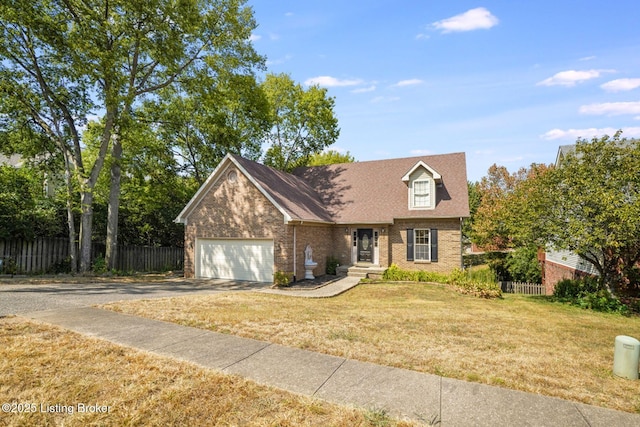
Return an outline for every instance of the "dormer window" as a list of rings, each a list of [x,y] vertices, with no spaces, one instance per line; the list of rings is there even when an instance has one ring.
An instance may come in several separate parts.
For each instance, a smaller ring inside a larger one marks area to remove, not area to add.
[[[413,205],[410,207],[419,209],[422,208],[431,208],[431,179],[422,179],[413,181],[413,191],[411,203]]]
[[[442,176],[436,171],[420,160],[401,180],[407,183],[408,189],[409,209],[434,209],[436,200],[435,194],[436,192],[436,183],[442,183]]]

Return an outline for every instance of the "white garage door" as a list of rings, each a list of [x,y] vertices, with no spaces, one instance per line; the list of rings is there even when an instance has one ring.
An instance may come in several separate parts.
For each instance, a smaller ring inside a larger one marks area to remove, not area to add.
[[[254,240],[198,239],[197,243],[196,264],[196,276],[202,278],[216,278],[265,282],[273,282],[274,256],[274,249],[273,240]]]

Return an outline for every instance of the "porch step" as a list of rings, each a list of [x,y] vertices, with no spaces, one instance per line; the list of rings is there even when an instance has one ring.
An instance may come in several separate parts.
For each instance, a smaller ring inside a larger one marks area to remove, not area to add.
[[[356,277],[367,278],[369,274],[373,273],[376,274],[382,274],[386,269],[381,267],[378,265],[361,265],[357,264],[353,266],[339,266],[337,269],[337,275],[346,275],[352,277]]]

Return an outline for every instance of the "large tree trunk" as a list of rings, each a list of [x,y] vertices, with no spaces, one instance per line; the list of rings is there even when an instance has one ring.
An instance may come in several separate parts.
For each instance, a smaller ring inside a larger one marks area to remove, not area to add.
[[[66,202],[69,242],[70,265],[71,271],[74,273],[78,271],[78,266],[77,249],[76,238],[75,221],[73,211],[73,190],[71,165],[67,157],[66,152],[64,152],[65,162],[65,181],[67,189],[67,198]]]
[[[93,196],[92,189],[86,190],[86,189],[81,192],[81,213],[80,236],[80,271],[84,273],[91,269],[92,234],[93,204]]]
[[[106,245],[106,251],[105,256],[106,266],[108,270],[114,269],[117,258],[119,204],[121,183],[121,167],[122,147],[119,135],[116,134],[113,140],[110,191],[108,209]]]

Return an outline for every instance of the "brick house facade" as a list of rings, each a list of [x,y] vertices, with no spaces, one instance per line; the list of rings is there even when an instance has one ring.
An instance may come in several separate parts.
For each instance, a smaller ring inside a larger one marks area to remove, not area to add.
[[[465,159],[462,153],[448,155],[366,162],[300,169],[288,174],[233,155],[227,155],[175,220],[185,224],[185,277],[216,277],[246,280],[271,281],[274,273],[279,271],[292,273],[299,279],[304,276],[305,246],[310,245],[313,251],[313,260],[319,264],[314,270],[316,275],[324,274],[328,257],[336,258],[341,265],[368,265],[386,267],[394,262],[402,268],[446,272],[461,266],[461,220],[469,215]],[[420,204],[419,208],[412,209],[413,200]]]

